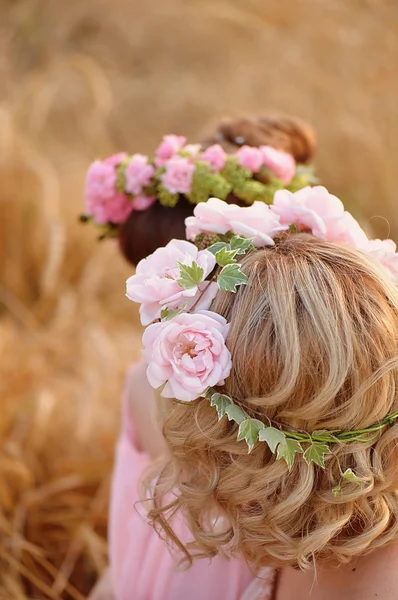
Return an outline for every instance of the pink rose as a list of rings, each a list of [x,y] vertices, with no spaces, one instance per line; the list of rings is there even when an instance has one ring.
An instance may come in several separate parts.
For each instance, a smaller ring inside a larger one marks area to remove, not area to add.
[[[280,223],[279,217],[271,211],[269,206],[261,202],[255,202],[252,206],[242,207],[233,204],[229,204],[216,198],[210,198],[207,202],[199,203],[194,209],[194,216],[185,219],[187,239],[194,240],[199,233],[207,233],[224,234],[230,231],[244,237],[254,238],[254,246],[274,245],[273,239],[279,232],[287,228]]]
[[[166,172],[160,177],[164,186],[169,192],[185,194],[189,193],[191,190],[192,177],[195,170],[194,164],[186,158],[176,155],[166,162]]]
[[[143,196],[139,195],[134,197],[131,201],[134,210],[139,211],[144,211],[151,207],[156,201],[157,200],[156,196]]]
[[[211,198],[205,202],[202,202],[196,205],[193,212],[195,216],[187,217],[185,221],[186,229],[186,237],[190,240],[195,240],[196,236],[202,233],[207,233],[224,234],[228,232],[230,227],[228,216],[229,205],[225,202],[216,198]]]
[[[227,155],[223,149],[219,144],[215,144],[206,149],[200,156],[200,160],[208,163],[212,168],[212,172],[219,172],[225,166]]]
[[[203,311],[195,314],[185,313],[179,314],[171,320],[151,325],[145,330],[143,337],[143,354],[148,364],[147,377],[150,384],[155,390],[164,385],[161,395],[167,398],[172,398],[186,402],[190,402],[200,397],[210,387],[222,385],[230,373],[232,366],[231,355],[225,343],[228,331],[228,324],[223,317],[215,313]]]
[[[284,190],[280,190],[275,193],[274,200],[271,210],[279,216],[282,224],[295,225],[300,229],[309,229],[313,235],[322,239],[333,242],[343,242],[360,249],[366,242],[367,236],[349,212],[344,211],[343,203],[335,196],[331,194],[322,185],[314,187],[306,187],[294,193]]]
[[[230,225],[230,229],[233,233],[246,238],[253,238],[253,246],[260,247],[274,245],[273,238],[279,233],[287,228],[280,223],[278,216],[273,213],[268,205],[262,202],[254,202],[251,206],[245,207],[241,207],[234,205],[228,205],[231,207],[228,216]]]
[[[146,156],[139,154],[135,154],[125,169],[125,174],[126,182],[125,187],[126,191],[134,195],[138,195],[141,194],[143,188],[149,185],[155,173],[154,167],[148,163],[148,159]]]
[[[117,224],[125,221],[133,209],[132,204],[126,195],[116,190],[116,174],[115,167],[107,161],[96,161],[89,167],[86,178],[85,192],[86,208],[86,214],[92,216],[97,224],[105,224],[109,222]]]
[[[252,147],[245,145],[240,148],[236,153],[236,155],[238,158],[241,166],[249,170],[253,173],[257,173],[263,165],[264,161],[262,151],[258,148]]]
[[[283,151],[274,148],[270,146],[261,146],[260,148],[263,158],[263,164],[267,167],[274,173],[276,177],[282,181],[284,185],[288,185],[294,177],[296,166],[294,158],[289,154]]]
[[[180,151],[186,142],[186,138],[182,136],[177,136],[173,134],[163,136],[163,140],[155,152],[156,156],[155,163],[158,168],[164,165],[166,161]]]
[[[396,251],[397,246],[391,239],[379,240],[381,239],[368,240],[367,246],[364,249],[370,256],[378,260],[390,273],[394,281],[398,282],[398,255]]]
[[[172,309],[185,307],[189,309],[198,301],[197,310],[208,309],[218,289],[216,283],[210,283],[205,280],[214,268],[215,264],[215,256],[207,250],[199,251],[195,245],[183,240],[171,240],[166,247],[159,248],[152,254],[138,263],[135,274],[127,280],[126,288],[126,294],[129,299],[141,304],[140,311],[142,325],[147,325],[160,316],[161,310],[165,308]],[[190,266],[195,261],[203,270],[202,282],[198,285],[186,290],[177,283],[180,278],[180,269],[177,262]]]

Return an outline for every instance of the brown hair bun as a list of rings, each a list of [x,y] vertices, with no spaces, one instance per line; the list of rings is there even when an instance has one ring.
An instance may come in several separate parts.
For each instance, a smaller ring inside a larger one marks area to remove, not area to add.
[[[241,146],[245,144],[251,146],[269,145],[290,153],[297,162],[304,163],[310,159],[315,149],[315,133],[309,125],[297,119],[290,117],[272,117],[265,116],[256,118],[243,117],[236,119],[227,119],[221,122],[217,128],[204,138],[202,143],[203,147],[207,147],[215,143],[219,143],[227,153],[233,153]],[[119,235],[120,249],[127,260],[134,265],[160,247],[165,246],[172,238],[185,239],[185,218],[193,214],[194,207],[186,198],[182,197],[174,208],[165,207],[158,202],[144,212],[133,211],[121,228]],[[225,202],[244,204],[231,194]]]
[[[246,117],[234,119],[226,119],[221,122],[215,135],[209,137],[207,141],[209,145],[216,142],[220,143],[226,151],[233,152],[239,147],[245,144],[251,146],[269,145],[289,153],[294,157],[297,162],[306,163],[312,158],[316,145],[316,134],[310,125],[296,118],[284,116],[261,116],[252,118]]]

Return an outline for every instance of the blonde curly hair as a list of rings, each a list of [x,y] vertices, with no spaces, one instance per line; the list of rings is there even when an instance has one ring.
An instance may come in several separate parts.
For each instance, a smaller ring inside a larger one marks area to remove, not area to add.
[[[182,550],[190,563],[193,556],[241,555],[254,570],[264,566],[308,568],[313,562],[344,563],[396,539],[398,534],[398,424],[386,428],[375,443],[354,442],[333,446],[333,454],[326,456],[325,470],[298,457],[289,473],[285,461],[276,461],[265,443],[258,443],[249,455],[245,441],[237,442],[237,425],[224,418],[218,421],[214,410],[204,398],[189,405],[167,401],[161,411],[163,430],[170,454],[155,477],[148,478],[153,503],[149,515],[156,528]],[[369,426],[398,408],[398,289],[383,269],[360,252],[341,245],[321,241],[307,234],[296,234],[277,240],[275,245],[247,254],[240,262],[250,281],[235,294],[219,292],[211,308],[232,323],[227,342],[232,355],[233,368],[224,390],[251,415],[264,422],[268,419],[308,431],[323,429],[354,430]],[[181,510],[193,535],[193,542],[186,547],[173,532],[173,516]],[[337,497],[332,492],[344,470],[352,468],[364,483],[344,481]]]

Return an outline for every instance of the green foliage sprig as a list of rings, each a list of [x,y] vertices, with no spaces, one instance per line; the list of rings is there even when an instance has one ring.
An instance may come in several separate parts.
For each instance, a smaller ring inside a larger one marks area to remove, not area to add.
[[[239,426],[237,441],[246,440],[249,454],[258,442],[265,442],[272,454],[276,454],[276,460],[282,459],[286,462],[289,472],[293,466],[296,456],[300,454],[308,465],[312,463],[325,469],[325,457],[333,453],[332,447],[337,444],[344,444],[350,442],[372,443],[378,438],[381,431],[398,420],[398,410],[377,423],[364,429],[350,431],[326,430],[318,430],[313,432],[295,431],[288,430],[283,426],[269,420],[268,424],[250,416],[247,412],[233,402],[232,398],[226,394],[218,393],[215,389],[211,388],[207,391],[206,396],[210,401],[210,405],[216,409],[219,420],[225,416]],[[362,485],[362,480],[350,468],[341,473],[341,480],[332,490],[333,494],[337,495],[341,489],[342,481],[347,481]]]

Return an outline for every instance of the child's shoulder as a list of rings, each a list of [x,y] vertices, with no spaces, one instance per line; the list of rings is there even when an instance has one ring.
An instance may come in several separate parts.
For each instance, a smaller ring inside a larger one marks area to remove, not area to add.
[[[132,426],[131,428],[134,433],[134,444],[139,451],[148,453],[152,458],[157,456],[164,450],[164,443],[159,426],[156,421],[155,415],[156,411],[156,400],[154,392],[147,380],[145,363],[141,361],[130,366],[126,376],[124,392],[125,394],[125,417],[131,421]]]

